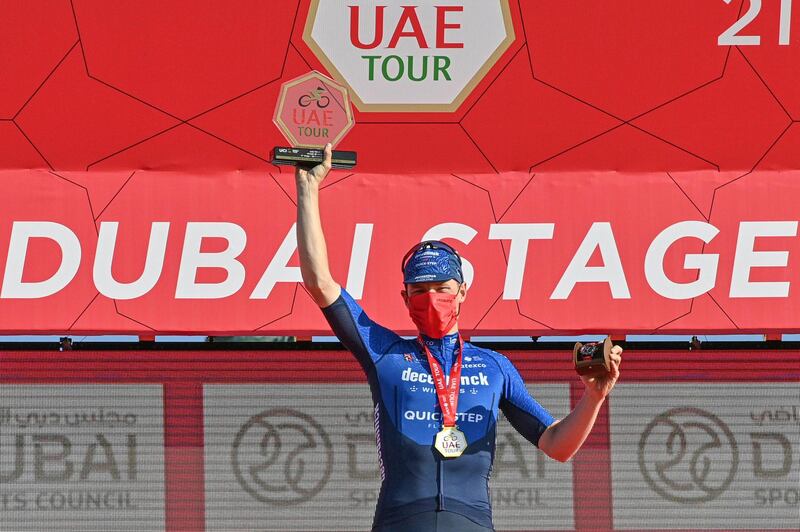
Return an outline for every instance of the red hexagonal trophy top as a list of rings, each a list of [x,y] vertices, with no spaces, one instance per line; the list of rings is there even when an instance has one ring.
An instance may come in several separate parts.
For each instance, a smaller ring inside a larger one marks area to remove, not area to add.
[[[320,148],[329,142],[335,147],[354,125],[349,96],[346,88],[316,71],[304,75],[289,81],[282,85],[274,117],[274,121],[288,141],[295,147]]]

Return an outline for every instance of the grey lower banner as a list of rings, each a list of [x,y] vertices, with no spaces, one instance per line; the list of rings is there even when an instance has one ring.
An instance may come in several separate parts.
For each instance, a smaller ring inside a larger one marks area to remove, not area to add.
[[[164,474],[163,395],[161,385],[1,385],[0,390],[0,531],[74,530],[89,531],[164,531]]]
[[[708,384],[618,384],[610,403],[614,528],[619,529],[777,529],[800,530],[800,386],[796,383],[731,383]]]
[[[208,531],[257,530],[370,530],[380,482],[370,392],[365,384],[276,384],[272,385],[205,385],[204,390],[206,525]],[[572,467],[549,459],[518,435],[505,419],[499,425],[491,488],[495,525],[498,530],[573,529]],[[528,385],[535,397],[557,418],[569,412],[569,387],[565,384]]]

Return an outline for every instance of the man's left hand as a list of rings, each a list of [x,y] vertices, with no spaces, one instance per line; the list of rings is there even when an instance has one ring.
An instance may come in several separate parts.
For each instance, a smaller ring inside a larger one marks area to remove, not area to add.
[[[619,366],[620,367],[623,349],[619,345],[614,345],[611,350],[610,357],[610,372],[604,376],[594,377],[581,376],[581,380],[585,383],[587,393],[599,400],[603,400],[610,392],[613,388],[620,374]]]

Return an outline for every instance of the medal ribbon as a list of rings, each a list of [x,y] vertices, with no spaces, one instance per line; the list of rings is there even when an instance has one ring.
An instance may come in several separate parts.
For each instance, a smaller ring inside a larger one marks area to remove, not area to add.
[[[459,347],[458,345],[459,353],[451,369],[448,383],[446,385],[444,374],[442,367],[432,354],[421,337],[417,338],[425,353],[430,366],[435,388],[439,403],[441,407],[444,427],[454,427],[455,425],[458,400],[459,396],[460,380],[462,366],[463,344],[462,338],[459,333],[458,339]]]

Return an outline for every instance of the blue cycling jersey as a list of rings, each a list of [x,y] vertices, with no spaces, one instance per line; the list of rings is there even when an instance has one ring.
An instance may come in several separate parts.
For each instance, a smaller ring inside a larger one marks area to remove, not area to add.
[[[504,355],[464,342],[463,363],[456,424],[466,437],[468,445],[464,454],[454,459],[444,459],[433,447],[435,436],[442,426],[441,412],[426,356],[417,340],[407,340],[372,321],[354,299],[343,288],[340,297],[322,311],[340,341],[354,354],[367,376],[375,408],[375,426],[382,482],[373,523],[374,528],[391,524],[421,512],[446,511],[458,513],[487,528],[493,527],[488,485],[495,449],[496,422],[499,408],[518,432],[533,444],[537,444],[541,435],[555,420],[528,392],[517,370]],[[423,339],[448,376],[457,355],[457,335],[453,334],[440,339]]]

